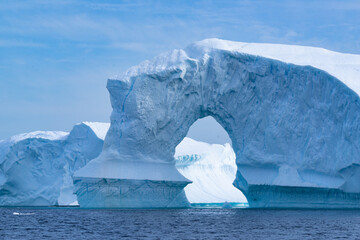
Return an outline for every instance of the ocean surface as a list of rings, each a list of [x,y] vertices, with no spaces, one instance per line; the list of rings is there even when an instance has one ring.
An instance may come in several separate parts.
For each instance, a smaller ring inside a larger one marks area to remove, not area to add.
[[[104,240],[111,239],[247,239],[360,239],[360,210],[272,210],[250,209],[182,209],[158,210],[87,210],[72,208],[0,208],[0,239],[100,239]]]

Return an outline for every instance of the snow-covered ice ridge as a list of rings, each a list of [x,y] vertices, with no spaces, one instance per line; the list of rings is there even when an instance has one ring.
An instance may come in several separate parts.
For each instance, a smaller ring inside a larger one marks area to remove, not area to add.
[[[308,65],[325,71],[334,76],[340,80],[359,95],[360,95],[360,55],[354,54],[346,54],[328,50],[323,48],[303,46],[278,44],[256,43],[251,43],[237,42],[215,39],[207,39],[193,44],[188,47],[189,51],[198,51],[198,49],[208,49],[205,51],[211,51],[211,49],[219,49],[229,51],[249,54],[273,59],[288,63],[305,66]]]
[[[178,68],[184,68],[183,61],[189,58],[197,59],[200,57],[208,57],[207,53],[216,50],[221,50],[238,53],[248,54],[277,60],[288,63],[304,66],[312,66],[325,71],[334,76],[340,80],[360,96],[360,55],[356,54],[349,54],[337,52],[317,47],[279,44],[261,43],[251,43],[230,41],[213,38],[193,43],[184,50],[175,50],[171,52],[165,53],[157,57],[151,61],[147,60],[138,65],[131,68],[122,74],[113,78],[118,79],[130,81],[130,78],[137,75],[154,73],[164,71],[165,69]]]
[[[109,123],[85,122],[75,125],[71,133],[56,131],[40,131],[17,135],[5,140],[0,141],[0,206],[34,206],[77,205],[77,197],[73,194],[74,190],[72,178],[73,173],[92,159],[100,155],[103,145],[103,141],[110,125]],[[246,199],[241,192],[232,185],[236,174],[235,155],[230,145],[209,144],[186,138],[178,145],[175,156],[177,163],[177,167],[183,175],[194,182],[184,189],[190,203],[222,203],[227,202],[244,203]]]
[[[251,207],[360,207],[360,187],[358,183],[360,178],[360,113],[358,72],[359,68],[359,55],[343,54],[317,48],[285,45],[239,43],[215,39],[208,39],[191,45],[183,50],[174,50],[130,69],[125,74],[108,81],[107,87],[110,93],[112,107],[111,124],[101,155],[76,173],[79,201],[90,207],[153,207],[186,206],[183,189],[190,181],[176,171],[174,158],[175,148],[186,135],[189,128],[197,119],[212,115],[225,129],[232,140],[238,168],[235,184],[246,196]],[[126,185],[98,181],[111,178],[126,181]],[[126,191],[126,203],[115,202]],[[98,199],[108,199],[107,203],[100,206],[94,196]],[[138,191],[138,183],[145,187]],[[132,187],[131,181],[137,181]],[[145,201],[152,198],[152,202]],[[156,184],[151,186],[146,183]]]
[[[73,194],[74,190],[72,177],[73,172],[84,166],[88,162],[99,155],[102,149],[104,138],[108,130],[110,124],[106,123],[86,122],[75,125],[70,133],[57,131],[39,131],[17,135],[5,140],[0,141],[0,206],[39,206],[68,205],[77,204],[77,197]]]

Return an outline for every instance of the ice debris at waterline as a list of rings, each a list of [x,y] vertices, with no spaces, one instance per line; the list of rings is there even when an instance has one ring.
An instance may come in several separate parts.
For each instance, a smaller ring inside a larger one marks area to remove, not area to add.
[[[13,215],[24,216],[34,215],[36,213],[30,213],[32,212],[27,213],[13,212]]]
[[[110,124],[85,122],[74,126],[73,130],[69,133],[63,132],[36,132],[18,135],[6,140],[0,141],[0,206],[46,206],[59,205],[64,206],[77,204],[77,200],[72,182],[73,172],[83,166],[93,158],[99,155],[103,146],[103,141]],[[182,174],[194,182],[185,188],[186,197],[197,207],[221,207],[226,200],[236,206],[245,207],[246,200],[242,193],[231,184],[236,174],[235,155],[230,145],[209,144],[186,138],[178,145],[175,156],[178,168]]]
[[[185,137],[189,128],[197,119],[212,115],[224,128],[232,140],[238,170],[234,184],[245,194],[251,207],[321,207],[325,208],[350,207],[360,208],[360,125],[359,80],[360,56],[338,53],[319,48],[269,44],[247,44],[214,39],[208,39],[191,45],[183,50],[175,50],[132,68],[122,75],[108,81],[107,87],[110,93],[112,107],[111,124],[101,154],[74,174],[76,191],[80,205],[91,207],[160,207],[187,206],[185,194],[181,189],[191,182],[177,171],[174,158],[175,148]],[[117,201],[121,197],[124,204]],[[108,201],[99,203],[99,199]]]

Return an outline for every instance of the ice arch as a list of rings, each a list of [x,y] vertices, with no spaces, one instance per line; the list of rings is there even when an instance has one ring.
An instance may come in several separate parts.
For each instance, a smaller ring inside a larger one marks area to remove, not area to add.
[[[309,66],[299,66],[265,58],[206,46],[193,45],[184,50],[177,50],[131,69],[124,75],[115,80],[109,80],[107,87],[110,93],[112,107],[111,126],[106,138],[102,154],[76,173],[74,179],[79,202],[82,207],[187,207],[187,201],[182,189],[190,182],[175,170],[173,157],[175,148],[186,135],[189,128],[197,119],[210,116],[217,120],[230,136],[236,156],[238,169],[235,184],[246,196],[251,207],[359,207],[360,152],[360,107],[358,95],[334,77],[323,71]]]
[[[204,117],[206,118],[199,119],[190,127],[188,133],[187,132],[187,137],[191,138],[197,141],[204,142],[211,144],[224,144],[229,143],[231,146],[232,144],[231,140],[228,134],[214,118],[210,117]]]

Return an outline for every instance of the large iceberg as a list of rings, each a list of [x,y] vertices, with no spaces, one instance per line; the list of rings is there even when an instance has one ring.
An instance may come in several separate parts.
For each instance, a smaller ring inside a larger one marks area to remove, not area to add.
[[[70,133],[57,131],[39,131],[15,136],[5,140],[0,141],[0,206],[37,206],[68,205],[77,204],[77,198],[74,194],[74,189],[72,177],[74,171],[82,167],[92,159],[97,157],[101,152],[103,145],[103,140],[109,127],[109,123],[97,123],[86,122],[75,125]]]
[[[251,207],[360,207],[360,140],[360,129],[359,76],[360,56],[333,52],[323,49],[308,47],[266,44],[250,44],[211,39],[192,44],[184,50],[175,50],[132,68],[123,75],[108,81],[107,87],[110,93],[112,108],[111,125],[105,140],[103,153],[74,174],[74,183],[80,205],[84,207],[186,207],[188,203],[183,188],[191,182],[175,169],[174,149],[185,137],[189,128],[197,119],[212,115],[230,135],[236,156],[237,174],[234,185],[244,193]]]

